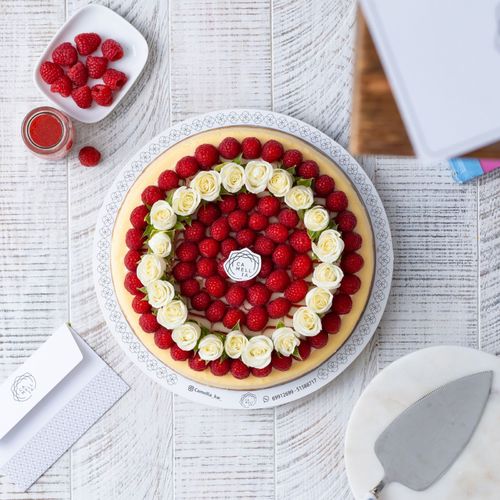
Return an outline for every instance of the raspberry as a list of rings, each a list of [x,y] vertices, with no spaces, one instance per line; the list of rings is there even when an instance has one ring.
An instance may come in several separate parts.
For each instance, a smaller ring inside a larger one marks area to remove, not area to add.
[[[345,274],[341,282],[339,290],[344,293],[351,295],[355,294],[359,290],[361,285],[361,281],[358,276],[351,274]]]
[[[338,229],[343,232],[347,232],[352,231],[355,227],[357,223],[356,216],[351,212],[347,210],[339,213],[335,220],[338,226]]]
[[[214,239],[218,241],[222,241],[228,237],[230,230],[227,218],[225,217],[220,217],[212,223],[209,229],[210,234]]]
[[[278,141],[274,140],[269,140],[263,145],[262,150],[262,159],[268,162],[274,162],[279,160],[282,158],[284,151],[283,146]]]
[[[229,372],[230,368],[230,360],[227,358],[223,360],[220,358],[216,360],[215,360],[210,363],[210,369],[212,374],[216,376],[223,376],[227,374]]]
[[[207,226],[211,225],[214,221],[218,219],[221,213],[219,209],[216,205],[212,203],[208,203],[199,207],[197,214],[198,220]]]
[[[350,296],[344,293],[339,293],[333,297],[332,310],[336,312],[337,314],[342,315],[348,314],[352,308],[352,300]]]
[[[190,156],[186,156],[177,161],[176,165],[175,170],[179,177],[183,179],[194,176],[198,172],[199,168],[198,163],[194,157]]]
[[[172,359],[176,360],[177,361],[183,361],[187,360],[190,356],[191,355],[191,351],[185,351],[175,344],[174,343],[171,347],[170,352]]]
[[[314,190],[316,194],[321,197],[325,197],[333,191],[335,187],[335,183],[333,179],[328,175],[321,175],[315,179],[314,184]]]
[[[254,306],[261,305],[265,305],[269,301],[271,294],[267,287],[261,283],[256,283],[250,287],[249,287],[248,291],[248,295],[247,299],[250,304]]]
[[[307,293],[309,288],[307,282],[301,279],[300,279],[291,283],[287,288],[284,293],[285,298],[291,302],[296,304],[302,301],[305,297]]]
[[[300,230],[296,230],[290,235],[289,241],[294,250],[299,253],[305,253],[311,250],[311,241],[306,231],[301,229]]]
[[[270,224],[266,230],[266,236],[271,240],[277,243],[285,243],[288,238],[288,229],[283,225],[279,223]]]
[[[179,282],[187,280],[193,277],[198,267],[193,263],[189,262],[179,262],[173,267],[172,272],[173,277],[174,276],[175,280]]]
[[[110,61],[114,61],[118,60],[122,58],[124,53],[121,45],[116,41],[112,39],[108,39],[103,42],[101,49],[103,56],[107,58]]]
[[[234,159],[240,154],[241,150],[241,146],[239,142],[235,138],[231,137],[225,137],[219,145],[218,149],[221,156],[226,159]]]
[[[224,195],[218,204],[220,209],[222,213],[230,213],[236,210],[237,204],[237,200],[235,196],[231,195]]]
[[[117,90],[123,87],[127,81],[127,76],[122,72],[111,68],[106,70],[102,77],[103,81],[107,85],[113,90]]]
[[[92,103],[92,97],[90,88],[86,85],[75,89],[71,92],[71,96],[79,108],[85,109],[90,107]]]
[[[198,251],[198,246],[194,242],[184,241],[176,248],[176,257],[182,262],[192,262],[196,260],[198,256],[199,252]]]
[[[293,149],[291,150],[287,150],[284,154],[283,159],[282,161],[283,165],[286,169],[295,167],[302,163],[303,159],[302,153],[297,150]]]
[[[288,245],[284,244],[280,244],[274,249],[272,256],[272,260],[276,266],[276,267],[286,269],[290,266],[294,258],[294,252],[292,248]]]
[[[255,231],[261,231],[265,229],[268,225],[268,218],[265,216],[259,213],[252,213],[249,218],[248,220],[248,224],[249,228]]]
[[[346,209],[348,205],[348,201],[347,197],[343,191],[336,191],[329,194],[326,199],[325,205],[327,209],[331,212],[338,212],[342,211]]]
[[[270,257],[268,256],[263,256],[261,259],[261,269],[258,275],[258,276],[262,278],[266,278],[270,275],[274,268],[273,263]]]
[[[311,274],[313,270],[313,264],[311,259],[307,254],[296,255],[291,265],[291,271],[293,276],[297,278],[305,278]]]
[[[300,343],[297,348],[298,354],[298,356],[294,356],[296,360],[297,359],[303,361],[309,357],[311,351],[311,347],[307,339],[301,339]]]
[[[258,254],[262,256],[271,256],[275,248],[275,244],[272,240],[265,236],[258,236],[255,242],[254,251]]]
[[[200,286],[197,280],[193,278],[190,278],[180,283],[180,293],[184,296],[190,298],[197,294],[200,290]]]
[[[204,238],[206,229],[204,225],[197,220],[193,220],[189,226],[189,224],[185,226],[184,232],[184,236],[186,241],[199,242]]]
[[[204,238],[199,244],[199,252],[202,256],[212,258],[216,257],[219,252],[220,246],[219,242],[212,238]],[[196,247],[196,244],[192,243],[191,244]]]
[[[293,358],[290,356],[283,356],[277,353],[278,352],[273,352],[272,357],[272,367],[280,371],[285,371],[289,370],[292,364]]]
[[[251,371],[252,375],[256,377],[265,377],[269,375],[271,373],[272,369],[272,365],[270,362],[270,364],[263,368],[258,369],[256,368],[252,368]]]
[[[134,250],[138,250],[142,248],[144,241],[142,231],[134,228],[135,229],[129,229],[126,234],[126,246],[130,249]]]
[[[63,75],[64,73],[63,69],[58,65],[50,61],[46,61],[41,64],[39,72],[42,79],[45,83],[50,84],[54,83],[57,79]]]
[[[129,250],[125,256],[124,259],[124,263],[126,268],[130,271],[136,271],[141,255],[137,250]]]
[[[151,311],[151,307],[149,303],[142,297],[138,296],[135,296],[132,302],[132,307],[134,311],[135,312],[139,314],[149,313]]]
[[[79,61],[68,69],[67,75],[76,87],[82,86],[86,84],[88,79],[88,72],[86,66],[81,62]]]
[[[106,58],[98,56],[93,56],[89,55],[87,58],[86,63],[87,68],[89,77],[95,79],[103,77],[104,74],[107,68],[108,61]],[[114,91],[116,88],[109,85]]]
[[[51,85],[50,90],[54,93],[58,93],[64,97],[68,97],[71,95],[73,87],[72,83],[68,76],[62,75]]]
[[[225,314],[226,310],[226,306],[221,300],[216,300],[210,304],[205,313],[206,319],[212,323],[218,322],[222,320]]]
[[[82,33],[77,35],[74,39],[77,50],[80,55],[86,55],[90,54],[96,50],[99,46],[101,42],[101,37],[96,33]]]
[[[342,238],[344,242],[346,252],[358,250],[360,247],[361,249],[362,242],[362,238],[358,233],[352,232],[346,232],[342,234]]]
[[[166,170],[161,173],[158,179],[158,185],[161,190],[168,191],[177,188],[179,185],[179,177],[174,170]]]
[[[210,297],[208,293],[204,291],[201,291],[189,299],[191,300],[191,306],[193,309],[203,311],[207,309],[211,302],[211,301]]]
[[[302,163],[298,166],[297,171],[297,175],[303,178],[307,179],[311,178],[315,178],[319,176],[319,168],[317,163],[313,160],[309,160]]]
[[[158,330],[160,326],[158,322],[157,321],[156,316],[151,313],[146,313],[141,315],[139,319],[139,323],[142,329],[147,333],[153,333]]]
[[[234,359],[231,363],[231,367],[230,369],[231,373],[235,378],[239,379],[243,379],[247,378],[250,374],[250,368],[243,363],[240,359]]]
[[[270,302],[267,306],[267,310],[270,318],[276,319],[278,318],[282,318],[287,315],[291,307],[291,304],[289,300],[283,297],[278,297]]]
[[[290,278],[285,270],[280,269],[272,272],[269,276],[266,281],[266,286],[273,292],[280,292],[284,291],[287,286],[288,286],[290,282]]]
[[[254,306],[248,311],[247,316],[246,324],[248,329],[252,331],[262,331],[266,327],[269,317],[266,309],[262,306]]]
[[[252,193],[239,193],[237,196],[238,207],[242,210],[246,211],[247,212],[251,211],[256,205],[258,200],[256,194]]]
[[[273,196],[265,196],[258,199],[257,212],[265,216],[270,217],[278,214],[280,207],[280,201]]]
[[[52,58],[53,62],[62,66],[71,66],[75,64],[78,59],[78,55],[76,50],[71,43],[65,42],[56,47],[52,54]]]
[[[248,221],[248,217],[246,212],[242,210],[236,210],[229,214],[227,220],[230,227],[232,231],[238,231],[246,227]]]
[[[227,259],[228,258],[224,258],[221,260],[217,263],[217,271],[218,275],[226,279],[228,276],[224,268],[224,264]]]
[[[260,157],[261,151],[261,145],[260,140],[255,137],[246,137],[242,142],[242,148],[243,158],[248,159],[255,159]]]
[[[226,291],[227,285],[226,287],[226,282],[223,278],[218,275],[214,275],[207,278],[205,282],[205,287],[208,293],[214,297],[219,298],[223,297]]]
[[[278,218],[279,222],[288,228],[296,228],[299,223],[299,217],[297,213],[293,209],[285,208],[280,211]]]
[[[228,238],[222,242],[220,246],[221,248],[221,253],[224,257],[228,257],[230,255],[231,251],[237,250],[238,249],[238,245],[235,239],[231,238]]]
[[[246,297],[246,292],[245,288],[238,284],[234,284],[229,287],[226,293],[225,297],[226,301],[230,306],[235,307],[239,307],[244,301]]]
[[[240,310],[235,308],[230,308],[226,313],[223,319],[223,324],[226,328],[230,329],[235,327],[239,322],[240,326],[244,324],[246,318],[244,313]]]
[[[252,286],[256,283],[256,278],[253,278],[251,279],[239,282],[240,285],[245,288],[248,288]]]
[[[342,270],[346,273],[354,274],[358,272],[362,268],[364,264],[364,260],[361,255],[353,252],[343,255],[342,257],[340,266]]]
[[[144,295],[138,289],[143,287],[141,286],[143,286],[136,274],[135,272],[128,272],[125,277],[124,281],[124,285],[127,291],[132,294],[134,295],[138,295],[139,294]]]
[[[113,99],[113,95],[111,89],[106,85],[99,84],[92,87],[91,92],[92,97],[96,103],[102,106],[108,106],[112,103]]]
[[[207,278],[213,275],[217,272],[217,262],[213,259],[203,257],[198,260],[196,264],[196,270],[201,277]]]
[[[198,353],[191,355],[188,359],[188,364],[190,368],[196,371],[202,371],[206,369],[207,367],[207,362],[200,357]]]
[[[133,227],[140,230],[145,230],[147,223],[145,219],[149,212],[148,208],[144,205],[139,205],[132,210],[130,217],[130,221]]]
[[[154,341],[157,347],[161,349],[167,349],[171,347],[174,343],[172,339],[172,331],[161,326],[154,334]]]
[[[155,202],[164,199],[164,192],[158,187],[154,185],[150,185],[144,189],[141,195],[142,200],[145,205],[152,206]]]
[[[195,151],[195,157],[197,161],[203,170],[207,170],[219,162],[219,153],[217,149],[214,145],[208,144],[202,144],[197,147]]]
[[[256,238],[256,234],[253,230],[249,229],[243,229],[237,232],[236,235],[236,239],[238,243],[241,248],[249,247],[255,242]]]
[[[322,331],[321,332],[314,336],[308,338],[309,342],[312,348],[319,349],[325,346],[328,342],[328,335],[326,332]]]

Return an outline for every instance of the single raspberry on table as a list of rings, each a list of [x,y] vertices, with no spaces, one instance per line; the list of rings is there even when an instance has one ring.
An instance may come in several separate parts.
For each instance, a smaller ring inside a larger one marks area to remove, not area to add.
[[[74,39],[77,50],[80,55],[89,55],[97,49],[101,43],[101,37],[96,33],[81,33],[76,35]]]
[[[338,314],[343,315],[347,314],[351,311],[352,307],[352,300],[350,296],[344,293],[339,293],[334,296],[332,304],[332,310]]]
[[[95,102],[99,105],[104,106],[109,106],[113,101],[113,95],[111,89],[106,85],[99,84],[92,87],[91,92],[92,97]]]
[[[346,252],[358,250],[362,245],[362,237],[358,233],[352,232],[344,232],[342,235],[342,239],[344,242]]]
[[[294,252],[290,245],[284,244],[279,244],[274,250],[272,256],[272,260],[276,267],[286,269],[290,266],[294,258]]]
[[[300,254],[295,257],[291,265],[291,271],[293,276],[297,278],[305,278],[311,274],[313,270],[313,264],[311,258],[306,254]]]
[[[285,243],[288,239],[288,230],[285,226],[280,223],[271,223],[267,228],[265,232],[266,236],[271,240],[276,243]]]
[[[172,275],[174,276],[175,280],[179,282],[187,280],[193,277],[197,270],[197,265],[191,262],[178,262],[172,269]]]
[[[249,247],[250,246],[255,242],[256,238],[256,233],[252,230],[247,228],[241,230],[236,233],[235,237],[237,242],[241,248]]]
[[[248,311],[246,321],[246,325],[248,329],[255,332],[263,330],[266,326],[269,318],[268,313],[266,308],[262,306],[254,306]]]
[[[238,245],[237,241],[233,238],[228,238],[221,242],[220,247],[221,254],[225,257],[229,256],[231,252],[238,249]]]
[[[237,204],[237,200],[235,196],[231,195],[224,195],[226,196],[222,196],[221,200],[219,201],[218,205],[222,213],[228,214],[236,210]]]
[[[149,313],[151,310],[151,306],[146,299],[145,301],[144,298],[139,296],[135,296],[132,302],[132,307],[135,312],[139,314]]]
[[[257,204],[258,198],[256,194],[252,193],[238,193],[237,198],[238,207],[242,210],[248,212],[252,210]]]
[[[282,269],[279,269],[274,271],[270,274],[266,280],[266,286],[273,292],[283,292],[290,283],[290,279],[286,271]]]
[[[188,364],[190,368],[196,371],[202,371],[206,369],[207,367],[207,362],[200,357],[198,353],[194,354],[193,352],[188,359]]]
[[[364,260],[361,255],[354,252],[352,252],[343,255],[341,259],[340,268],[346,273],[354,274],[361,270],[364,264]]]
[[[178,176],[183,179],[194,176],[198,172],[199,168],[198,162],[196,160],[193,156],[186,156],[177,161],[176,165],[175,170]]]
[[[72,44],[68,42],[64,42],[55,48],[52,54],[52,58],[53,62],[62,66],[71,66],[75,64],[78,60],[78,56],[77,52],[75,48]]]
[[[198,281],[194,278],[190,278],[186,280],[181,282],[180,283],[180,293],[184,296],[190,298],[197,294],[200,290],[200,286]]]
[[[359,291],[361,285],[361,281],[359,277],[353,274],[346,274],[343,278],[340,285],[339,289],[340,291],[349,295],[353,295]]]
[[[200,206],[197,212],[197,217],[199,221],[207,226],[209,226],[219,218],[221,214],[221,212],[217,205],[213,203],[209,203]]]
[[[339,213],[335,219],[339,230],[343,232],[347,232],[352,231],[355,227],[357,223],[357,219],[355,215],[351,212],[346,210]]]
[[[79,61],[69,68],[67,75],[76,87],[82,86],[86,84],[88,79],[88,71],[86,67],[82,62]]]
[[[54,83],[57,79],[63,75],[64,73],[63,69],[57,64],[50,61],[46,61],[41,64],[39,72],[42,79],[45,83],[50,84]]]
[[[198,246],[196,243],[188,241],[182,241],[177,247],[175,251],[176,256],[180,262],[194,262],[197,258],[199,254]]]
[[[210,369],[212,374],[216,376],[223,376],[227,374],[229,372],[230,368],[230,360],[227,358],[223,360],[220,358],[216,360],[215,360],[210,363]]]
[[[258,236],[256,240],[255,239],[254,251],[258,254],[262,256],[271,256],[274,250],[276,245],[271,239],[266,236]]]
[[[196,270],[199,275],[204,278],[207,278],[216,274],[217,270],[217,264],[215,259],[203,257],[197,261],[196,266]]]
[[[290,356],[283,356],[276,352],[273,352],[272,357],[272,364],[273,368],[278,370],[281,371],[285,371],[289,370],[292,364],[293,358]]]
[[[278,297],[267,304],[267,310],[270,318],[276,319],[281,318],[287,315],[291,308],[291,304],[289,300],[283,297]]]
[[[98,56],[93,56],[89,55],[86,60],[86,66],[88,71],[88,75],[90,78],[97,79],[103,77],[104,74],[107,68],[108,61],[106,58]]]
[[[171,347],[174,343],[172,339],[172,330],[170,330],[160,326],[160,327],[154,334],[154,341],[157,347],[161,349],[167,349]]]
[[[140,230],[144,230],[147,226],[146,217],[149,213],[148,208],[144,205],[139,205],[133,209],[130,215],[130,221],[133,227]]]
[[[191,305],[193,309],[201,311],[205,311],[208,307],[210,305],[211,301],[210,297],[208,293],[204,291],[201,291],[189,299],[191,300]]]
[[[136,250],[129,250],[125,256],[124,259],[124,263],[126,268],[130,271],[136,271],[139,262],[141,257],[141,254]]]
[[[295,251],[299,253],[305,253],[311,250],[311,241],[306,231],[301,229],[295,231],[290,235],[289,242],[290,244]]]
[[[71,81],[67,75],[62,75],[56,80],[51,84],[50,90],[54,93],[58,93],[64,97],[69,97],[72,92],[73,86]]]
[[[268,218],[265,216],[259,213],[252,213],[249,218],[248,220],[248,224],[249,228],[255,231],[260,231],[264,230],[268,226],[269,222]]]
[[[257,212],[267,217],[271,217],[272,216],[277,215],[280,209],[280,200],[273,196],[264,196],[259,199],[257,207]]]
[[[262,159],[268,162],[274,162],[279,160],[283,157],[284,151],[283,147],[281,143],[275,140],[270,140],[263,144],[262,151]]]
[[[279,213],[278,217],[278,221],[286,227],[289,228],[296,228],[300,220],[297,212],[290,208],[283,208]]]
[[[248,220],[248,216],[246,212],[240,209],[234,211],[228,215],[227,219],[229,226],[232,231],[238,231],[246,227]]]
[[[142,248],[144,241],[144,239],[142,231],[138,229],[132,228],[127,231],[126,236],[126,246],[130,249],[134,250],[138,250]]]
[[[274,268],[274,265],[270,256],[262,256],[261,259],[261,269],[258,275],[258,276],[262,278],[266,278],[270,275]]]
[[[315,178],[319,176],[319,167],[316,162],[312,160],[308,160],[300,164],[297,168],[297,175],[305,179]]]
[[[310,344],[312,348],[318,349],[323,348],[328,342],[328,335],[326,332],[322,331],[321,332],[314,336],[308,338]]]
[[[156,202],[165,198],[165,194],[159,187],[154,185],[150,185],[144,189],[141,195],[142,202],[146,205],[151,206]]]
[[[125,277],[124,281],[124,285],[127,291],[132,294],[135,295],[141,294],[139,295],[143,296],[142,292],[140,292],[139,288],[142,288],[142,284],[137,276],[135,272],[128,272]]]
[[[151,313],[146,313],[141,315],[139,319],[139,323],[142,329],[147,333],[153,333],[158,330],[160,326],[157,320],[155,315]]]
[[[239,307],[244,301],[246,297],[247,293],[245,288],[240,285],[236,284],[232,284],[228,289],[225,296],[226,302],[232,307]]]
[[[248,288],[248,295],[247,299],[250,304],[254,306],[259,305],[265,305],[269,301],[271,294],[267,287],[261,283],[256,283]]]
[[[103,42],[101,49],[103,56],[110,61],[115,61],[120,59],[123,57],[124,53],[122,46],[118,42],[113,39],[108,39]]]
[[[226,217],[220,217],[212,223],[209,229],[209,232],[214,239],[218,241],[222,241],[229,236],[230,228]]]
[[[205,315],[206,319],[212,323],[218,322],[222,320],[226,312],[226,306],[221,300],[217,300],[212,302],[206,310]]]
[[[81,109],[86,109],[90,107],[92,103],[92,97],[90,88],[86,85],[75,89],[71,92],[71,96],[78,107],[83,108]]]
[[[240,359],[235,359],[231,361],[231,366],[230,370],[232,375],[236,378],[239,379],[243,379],[247,378],[250,374],[250,368],[243,363]]]
[[[199,242],[205,237],[206,230],[206,226],[198,220],[195,220],[190,223],[186,225],[184,231],[184,236],[186,241]]]
[[[212,258],[216,257],[219,252],[220,247],[220,243],[216,240],[212,238],[204,238],[199,244],[199,252],[202,256]],[[196,244],[192,242],[189,242],[193,245],[198,248]]]
[[[252,368],[251,371],[252,375],[259,378],[268,376],[271,373],[272,369],[272,365],[273,364],[269,363],[270,364],[263,368]]]
[[[302,153],[300,151],[293,149],[289,150],[288,150],[284,152],[282,163],[283,163],[283,167],[287,169],[295,167],[302,163],[303,159]]]
[[[226,281],[220,275],[214,275],[207,278],[205,282],[205,288],[209,294],[216,298],[220,298],[224,296],[226,292],[227,286]]]
[[[230,329],[234,327],[239,323],[241,327],[246,321],[246,317],[244,312],[239,309],[235,308],[230,308],[226,313],[223,319],[223,324],[226,328]]]
[[[173,359],[177,361],[183,361],[187,360],[190,356],[192,351],[185,351],[178,346],[174,343],[171,347],[170,352],[172,359]]]
[[[334,191],[327,196],[325,204],[326,208],[331,212],[340,212],[346,209],[348,205],[348,200],[346,194],[342,191]]]
[[[255,137],[246,137],[242,142],[242,148],[243,158],[248,159],[255,159],[260,157],[261,151],[261,145],[260,140]]]
[[[234,159],[240,154],[241,150],[241,146],[239,142],[235,138],[231,137],[225,137],[219,145],[218,149],[221,156],[226,159]]]
[[[123,72],[110,68],[105,71],[102,77],[105,84],[109,86],[113,90],[117,90],[123,87],[127,81],[127,76]]]
[[[168,191],[177,188],[179,185],[179,177],[177,173],[173,170],[166,170],[161,173],[158,179],[158,185],[161,190]]]
[[[298,354],[297,356],[294,356],[295,359],[303,361],[307,359],[309,356],[311,352],[311,345],[310,345],[308,340],[306,339],[301,339],[300,343],[297,348]]]
[[[302,301],[305,297],[308,291],[309,287],[307,282],[302,279],[298,279],[291,283],[286,289],[284,293],[285,298],[291,302],[296,304]]]
[[[195,157],[197,161],[203,170],[207,170],[219,162],[219,153],[216,147],[211,144],[202,144],[197,147],[195,151]]]
[[[328,175],[321,175],[315,179],[313,186],[315,192],[317,196],[324,197],[328,195],[333,191],[335,187],[335,183],[332,177]]]

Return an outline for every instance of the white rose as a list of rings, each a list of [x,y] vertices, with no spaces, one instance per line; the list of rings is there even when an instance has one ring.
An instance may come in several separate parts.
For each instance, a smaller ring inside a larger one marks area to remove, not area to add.
[[[248,343],[248,339],[240,331],[236,330],[230,332],[226,335],[225,342],[225,350],[228,356],[233,359],[236,359],[240,357],[245,349]]]
[[[182,350],[189,351],[195,348],[199,338],[201,334],[201,330],[200,326],[195,323],[191,322],[186,322],[186,323],[173,329],[172,334],[172,338],[174,341]]]
[[[277,197],[283,197],[289,192],[292,187],[293,183],[293,178],[291,174],[287,171],[283,169],[275,168],[268,182],[267,187],[272,194]]]
[[[178,215],[183,216],[187,216],[193,214],[196,210],[201,200],[200,193],[196,190],[192,188],[184,186],[181,186],[175,190],[172,200],[172,205],[174,212]]]
[[[241,356],[242,361],[248,366],[259,369],[267,366],[271,361],[271,356],[273,349],[273,343],[271,339],[263,335],[258,335],[250,338],[246,347]]]
[[[295,349],[300,343],[300,341],[293,329],[288,327],[283,327],[275,330],[272,335],[272,339],[277,352],[285,356],[289,356],[292,355]]]
[[[330,263],[321,263],[314,268],[312,280],[313,284],[319,287],[324,288],[328,290],[333,290],[339,287],[344,275],[340,267]]]
[[[322,262],[331,263],[338,260],[344,248],[344,243],[339,232],[335,230],[331,229],[322,232],[319,237],[317,243],[312,242],[312,249],[315,254]]]
[[[198,353],[201,359],[208,361],[212,361],[220,358],[224,350],[224,346],[223,343],[219,337],[213,334],[208,334],[202,338],[199,344],[198,349]]]
[[[146,254],[142,256],[137,268],[137,275],[142,284],[146,286],[152,282],[160,279],[164,273],[166,268],[166,264],[163,258],[161,258],[153,254]]]
[[[151,208],[150,217],[151,223],[156,229],[161,230],[168,230],[174,227],[177,221],[177,217],[173,210],[171,205],[167,201],[163,200],[159,200],[155,202]]]
[[[308,292],[305,299],[307,307],[313,311],[318,314],[322,314],[326,312],[330,309],[332,304],[333,296],[330,291],[325,288],[319,287],[315,287]]]
[[[193,179],[189,185],[199,193],[202,200],[210,201],[214,201],[219,196],[220,192],[221,178],[219,172],[212,170],[207,171],[199,171]]]
[[[295,210],[308,209],[312,205],[314,201],[314,197],[312,189],[309,187],[301,185],[298,185],[291,188],[285,196],[284,200],[286,204],[290,207]]]
[[[232,162],[225,164],[222,168],[220,174],[222,185],[227,192],[232,193],[237,193],[242,188],[245,183],[246,178],[245,171],[242,166]]]
[[[162,280],[157,280],[147,285],[146,289],[148,297],[148,301],[151,306],[155,308],[159,308],[164,306],[173,300],[175,293],[174,287],[170,282]]]
[[[293,316],[293,326],[296,332],[302,335],[307,336],[314,336],[320,332],[322,327],[321,320],[319,316],[313,311],[307,307],[299,307],[295,312]]]
[[[265,190],[273,172],[273,166],[269,163],[263,160],[251,160],[245,167],[245,185],[248,191],[252,193],[260,193]]]
[[[152,252],[159,257],[165,258],[170,254],[172,247],[171,238],[164,232],[159,232],[154,234],[148,242],[148,245]]]
[[[157,319],[158,323],[168,329],[172,329],[176,328],[180,326],[186,321],[188,313],[187,308],[183,301],[179,300],[174,300],[159,309],[157,315]]]
[[[327,211],[324,207],[320,206],[316,206],[307,210],[304,215],[304,223],[306,228],[311,231],[315,232],[324,230],[328,226],[330,219]]]

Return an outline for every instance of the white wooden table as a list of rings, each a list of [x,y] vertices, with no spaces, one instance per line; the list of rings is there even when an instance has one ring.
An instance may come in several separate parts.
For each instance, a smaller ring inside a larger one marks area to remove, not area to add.
[[[353,45],[356,6],[354,0],[113,0],[105,3],[133,23],[146,37],[151,49],[148,66],[131,93],[107,119],[97,125],[77,125],[78,145],[93,144],[103,151],[104,162],[95,170],[81,167],[73,154],[64,162],[43,162],[32,157],[22,145],[19,131],[22,118],[29,109],[43,102],[31,80],[32,68],[40,52],[66,17],[85,4],[87,0],[0,0],[0,381],[29,356],[59,324],[68,319],[92,346],[131,386],[131,391],[25,494],[16,493],[6,480],[0,478],[0,499],[72,499],[76,500],[113,499],[292,498],[351,499],[343,464],[343,437],[349,414],[361,391],[378,370],[400,356],[427,345],[446,343],[473,346],[495,354],[500,347],[500,172],[462,187],[453,182],[445,162],[437,163],[385,158],[358,158],[380,191],[391,223],[395,250],[395,274],[391,297],[377,335],[356,362],[333,383],[304,400],[274,409],[255,411],[222,411],[194,404],[158,386],[132,366],[108,332],[96,300],[91,272],[92,238],[98,210],[106,190],[126,160],[142,145],[169,125],[200,112],[236,106],[272,109],[306,120],[346,146],[349,130]]]

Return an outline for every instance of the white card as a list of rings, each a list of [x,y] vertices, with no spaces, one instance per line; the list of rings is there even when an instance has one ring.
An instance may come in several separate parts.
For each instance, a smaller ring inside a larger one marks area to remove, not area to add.
[[[500,100],[498,96],[498,82],[500,78],[500,46],[499,42],[500,9],[498,0],[361,0],[361,5],[417,156],[439,159],[450,158],[494,142],[500,138]]]

